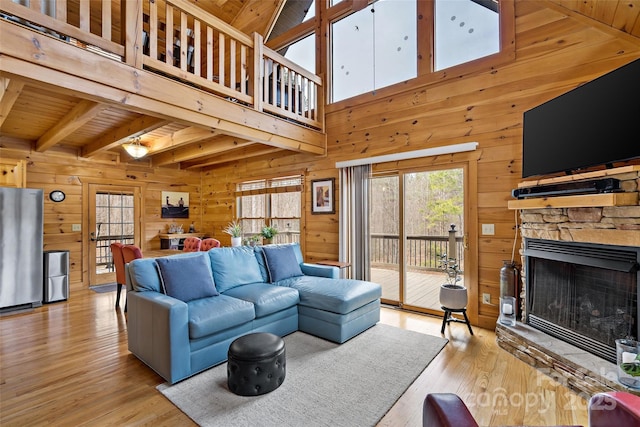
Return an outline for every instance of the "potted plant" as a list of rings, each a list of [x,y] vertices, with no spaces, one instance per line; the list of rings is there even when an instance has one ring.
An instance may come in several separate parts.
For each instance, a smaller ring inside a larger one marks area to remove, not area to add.
[[[258,243],[261,237],[260,235],[254,235],[246,239],[246,245],[253,247],[255,247]]]
[[[445,272],[447,276],[446,283],[442,284],[440,290],[440,304],[444,307],[455,310],[465,308],[467,304],[467,290],[464,286],[456,283],[461,280],[459,266],[456,259],[449,259],[446,254],[442,256],[442,268]]]
[[[242,233],[242,229],[240,223],[235,220],[228,223],[228,225],[222,230],[231,236],[231,242],[233,247],[241,246],[242,239],[241,237]]]
[[[278,232],[277,228],[267,225],[266,225],[262,228],[261,233],[262,238],[263,236],[263,244],[267,244],[271,243],[273,238]]]

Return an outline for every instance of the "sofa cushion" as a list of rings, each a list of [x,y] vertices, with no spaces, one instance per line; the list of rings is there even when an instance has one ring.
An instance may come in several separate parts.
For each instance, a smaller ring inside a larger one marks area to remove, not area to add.
[[[210,258],[217,290],[222,293],[237,286],[251,283],[262,282],[263,280],[257,261],[252,248],[247,246],[241,246],[239,247],[231,247],[219,248],[214,251],[206,252]]]
[[[333,279],[321,277],[303,276],[286,279],[276,283],[279,286],[284,286],[293,288],[298,290],[300,297],[300,305],[319,309],[340,314],[346,314],[367,304],[380,298],[381,296],[381,285],[372,282],[350,279]]]
[[[160,279],[158,267],[154,259],[144,259],[136,259],[127,264],[127,268],[129,269],[129,275],[131,282],[131,286],[134,291],[142,292],[143,291],[152,291],[164,293]]]
[[[167,295],[181,300],[187,302],[197,299],[215,296],[219,295],[216,289],[214,282],[210,263],[205,253],[198,253],[198,255],[190,257],[165,257],[156,259],[161,275],[162,281]]]
[[[299,243],[287,243],[285,244],[273,244],[262,246],[256,246],[254,249],[256,258],[258,262],[263,279],[264,282],[269,282],[270,280],[269,274],[265,258],[263,248],[280,247],[291,247],[293,250],[296,257],[297,264],[299,264],[302,271],[303,259]],[[301,274],[305,274],[304,272]]]
[[[266,264],[269,274],[271,284],[272,283],[285,279],[293,277],[302,276],[303,274],[294,252],[293,247],[289,245],[279,246],[266,246],[262,248],[266,262]]]
[[[194,300],[187,303],[188,307],[188,319],[189,339],[195,339],[202,338],[251,321],[255,318],[255,311],[252,303],[224,295]]]
[[[244,300],[253,303],[255,307],[256,318],[264,317],[269,314],[277,312],[293,306],[297,305],[299,301],[299,294],[297,290],[290,288],[272,285],[264,283],[254,283],[236,287],[225,292],[225,295]]]

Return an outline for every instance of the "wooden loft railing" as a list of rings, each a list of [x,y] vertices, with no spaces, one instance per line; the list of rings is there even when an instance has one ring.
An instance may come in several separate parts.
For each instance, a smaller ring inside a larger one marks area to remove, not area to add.
[[[4,18],[45,33],[140,69],[145,69],[183,82],[222,97],[251,106],[256,110],[276,115],[324,132],[322,79],[302,68],[265,46],[260,35],[249,36],[184,0],[105,0],[95,1],[73,0],[30,1],[24,0],[20,4],[2,0],[0,7]]]

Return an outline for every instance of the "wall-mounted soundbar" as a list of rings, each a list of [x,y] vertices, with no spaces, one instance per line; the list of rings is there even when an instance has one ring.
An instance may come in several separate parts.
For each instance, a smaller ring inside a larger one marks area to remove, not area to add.
[[[511,190],[513,198],[521,199],[533,197],[542,197],[566,195],[579,194],[592,194],[618,192],[622,191],[620,187],[620,180],[613,178],[603,178],[594,180],[571,182],[565,183],[540,185],[529,187],[525,187]]]

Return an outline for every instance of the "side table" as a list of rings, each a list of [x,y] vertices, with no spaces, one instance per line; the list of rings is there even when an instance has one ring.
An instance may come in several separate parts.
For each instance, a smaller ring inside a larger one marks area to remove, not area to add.
[[[314,263],[321,265],[325,265],[329,266],[338,267],[340,270],[340,274],[341,278],[345,278],[347,275],[347,269],[352,265],[348,262],[337,261],[331,260],[321,260]]]

